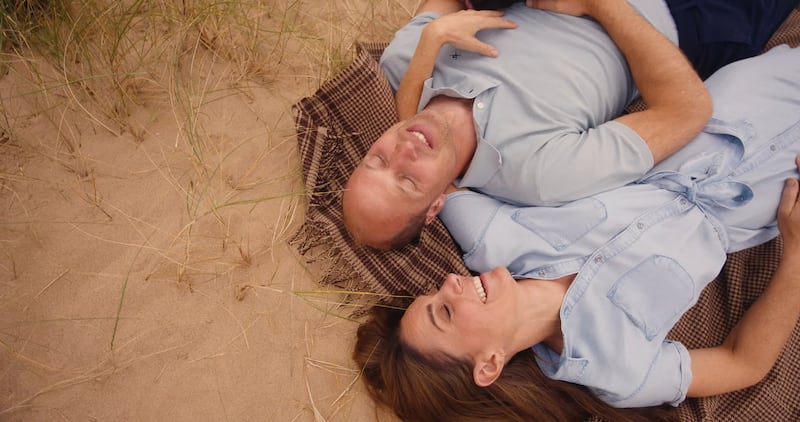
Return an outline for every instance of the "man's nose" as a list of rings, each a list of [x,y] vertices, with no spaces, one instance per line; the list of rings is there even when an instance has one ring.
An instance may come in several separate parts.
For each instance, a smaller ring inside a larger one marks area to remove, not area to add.
[[[400,139],[396,145],[395,149],[398,156],[403,157],[409,158],[411,160],[416,160],[417,156],[415,147],[413,143],[410,139]]]

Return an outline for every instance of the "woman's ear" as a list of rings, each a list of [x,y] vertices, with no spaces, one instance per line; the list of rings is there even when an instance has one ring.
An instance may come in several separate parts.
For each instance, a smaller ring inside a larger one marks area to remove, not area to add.
[[[496,381],[502,372],[504,366],[505,360],[504,354],[496,352],[492,352],[492,353],[477,360],[473,370],[473,375],[475,384],[481,387],[487,387]]]

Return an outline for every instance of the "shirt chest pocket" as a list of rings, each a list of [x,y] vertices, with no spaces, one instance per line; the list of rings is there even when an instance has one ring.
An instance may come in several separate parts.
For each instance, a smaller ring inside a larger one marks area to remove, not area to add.
[[[665,334],[677,321],[683,313],[694,302],[694,281],[684,268],[674,259],[663,256],[651,256],[626,273],[612,286],[607,295],[611,302],[622,310],[628,317],[645,335],[648,340],[652,340],[661,333]]]
[[[552,246],[555,250],[562,251],[579,240],[607,219],[607,213],[604,203],[591,197],[554,208],[540,207],[526,207],[515,212],[512,217],[519,225],[529,230]]]

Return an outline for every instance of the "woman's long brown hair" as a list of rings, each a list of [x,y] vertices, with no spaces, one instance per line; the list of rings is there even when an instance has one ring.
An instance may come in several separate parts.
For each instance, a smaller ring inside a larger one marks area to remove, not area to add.
[[[403,343],[399,335],[399,323],[404,311],[385,307],[374,307],[369,320],[359,325],[353,358],[362,369],[362,375],[370,394],[375,401],[393,410],[397,416],[406,421],[484,421],[488,420],[513,421],[580,421],[589,419],[593,416],[609,421],[634,421],[677,420],[677,412],[666,407],[643,409],[617,409],[598,399],[586,387],[547,378],[541,371],[531,350],[517,354],[507,364],[498,380],[488,387],[474,385],[471,366],[468,362],[446,361],[435,361],[422,355]]]

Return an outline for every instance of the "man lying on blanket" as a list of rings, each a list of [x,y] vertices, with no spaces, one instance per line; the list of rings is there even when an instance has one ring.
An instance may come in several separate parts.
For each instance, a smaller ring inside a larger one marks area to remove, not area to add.
[[[399,31],[380,62],[397,93],[399,122],[377,140],[350,178],[342,199],[345,225],[356,240],[376,248],[396,248],[413,240],[441,209],[445,190],[451,183],[483,192],[505,201],[525,205],[559,204],[634,181],[693,138],[705,124],[710,114],[710,100],[699,78],[676,45],[679,38],[683,49],[691,45],[694,52],[715,50],[703,40],[727,41],[732,16],[740,16],[746,5],[726,8],[738,12],[709,21],[720,25],[703,25],[701,34],[686,15],[700,10],[673,7],[676,1],[624,1],[536,2],[534,9],[519,3],[506,10],[503,18],[498,12],[463,11],[463,2],[452,0],[426,0],[410,23]],[[756,54],[798,1],[760,2],[761,11],[746,24],[758,29],[737,50],[715,55],[703,54],[692,63],[715,69],[740,56]],[[646,111],[620,116],[625,106],[640,94],[650,107]],[[595,19],[548,12],[565,4],[579,7],[576,14],[589,14]],[[697,37],[685,42],[691,32]]]

